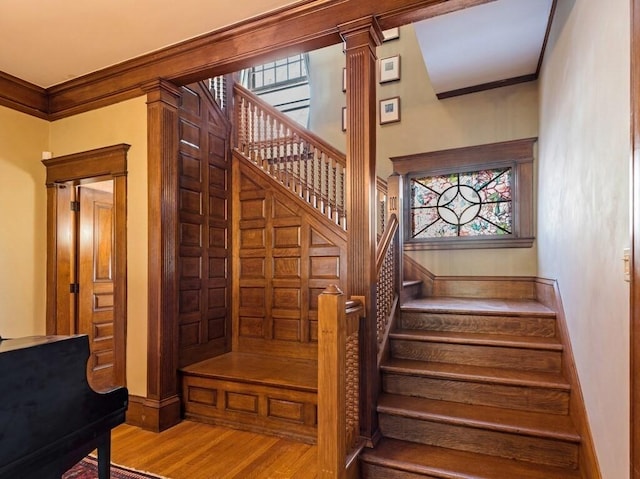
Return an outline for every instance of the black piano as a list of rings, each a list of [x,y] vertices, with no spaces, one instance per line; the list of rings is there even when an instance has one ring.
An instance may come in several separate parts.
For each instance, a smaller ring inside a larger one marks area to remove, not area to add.
[[[89,344],[87,335],[72,336],[41,336],[16,339],[0,339],[0,479],[59,479],[61,475],[93,450],[98,449],[99,479],[109,479],[111,429],[124,422],[128,399],[127,388],[118,388],[102,393],[95,392],[88,384],[86,373],[87,361],[89,357]]]

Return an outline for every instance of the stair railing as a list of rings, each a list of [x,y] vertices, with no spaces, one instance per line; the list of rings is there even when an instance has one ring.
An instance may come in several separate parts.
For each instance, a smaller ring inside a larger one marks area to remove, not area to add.
[[[346,160],[345,155],[240,85],[236,83],[234,87],[235,106],[236,150],[286,187],[293,193],[311,205],[332,221],[346,230],[345,191]]]
[[[360,323],[364,314],[364,307],[360,301],[346,301],[345,296],[336,286],[330,286],[318,297],[318,430],[317,434],[318,460],[318,477],[322,479],[340,479],[352,476],[353,468],[357,467],[357,456],[365,445],[360,436],[359,411],[360,403],[359,393],[360,359]]]
[[[379,366],[384,354],[384,349],[391,326],[398,307],[400,282],[398,274],[398,264],[400,260],[400,235],[399,222],[395,214],[391,214],[387,221],[387,225],[378,244],[376,259],[377,282],[376,303],[377,307],[376,320],[377,344],[377,362]]]

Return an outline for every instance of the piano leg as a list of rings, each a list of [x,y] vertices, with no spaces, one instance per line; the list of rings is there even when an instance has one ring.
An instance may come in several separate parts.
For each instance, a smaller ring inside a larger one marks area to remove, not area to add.
[[[101,440],[98,446],[98,479],[110,479],[110,455],[111,437],[110,431],[107,431]]]

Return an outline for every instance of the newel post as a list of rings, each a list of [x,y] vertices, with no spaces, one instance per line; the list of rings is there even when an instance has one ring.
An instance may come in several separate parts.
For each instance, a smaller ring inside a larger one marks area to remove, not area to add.
[[[397,173],[393,173],[388,179],[387,184],[387,206],[386,219],[388,225],[390,216],[395,214],[398,222],[398,257],[395,274],[395,283],[399,289],[398,293],[402,292],[403,270],[403,252],[405,215],[404,210],[404,180],[403,176]]]
[[[346,383],[344,371],[346,360],[345,347],[346,343],[345,314],[345,295],[336,286],[331,285],[318,297],[318,316],[319,320],[318,343],[318,437],[317,441],[318,449],[318,478],[323,479],[339,479],[344,476],[345,470],[346,432],[346,415],[344,402]]]

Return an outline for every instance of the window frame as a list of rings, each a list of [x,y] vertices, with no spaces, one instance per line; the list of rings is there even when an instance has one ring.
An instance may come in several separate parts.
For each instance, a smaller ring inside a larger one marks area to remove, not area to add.
[[[534,148],[537,138],[524,139],[430,152],[391,158],[395,173],[404,176],[403,208],[404,236],[404,250],[438,250],[494,248],[530,248],[535,240],[534,233],[533,186],[534,180],[533,162],[534,158]],[[513,233],[508,235],[459,236],[455,237],[411,239],[411,205],[410,180],[419,177],[443,175],[506,167],[511,167],[513,176],[512,195],[513,219],[512,225]]]

